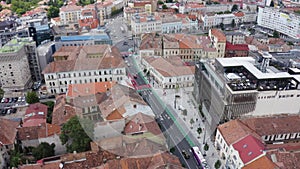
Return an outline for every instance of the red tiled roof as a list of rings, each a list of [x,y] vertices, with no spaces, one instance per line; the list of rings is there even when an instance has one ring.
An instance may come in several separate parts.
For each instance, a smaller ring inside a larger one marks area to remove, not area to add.
[[[211,30],[211,34],[216,37],[218,38],[218,42],[226,42],[226,37],[222,31],[218,29],[214,28],[212,29]]]
[[[241,169],[279,169],[279,167],[274,163],[266,156],[263,156],[246,165]]]
[[[25,116],[23,122],[23,127],[36,126],[38,126],[43,123],[46,123],[47,111],[48,107],[46,105],[39,103],[34,103],[36,104],[31,104],[26,110]]]
[[[76,84],[70,84],[68,87],[67,97],[74,97],[83,96],[94,95],[97,93],[102,93],[107,92],[108,88],[109,89],[117,83],[114,82],[97,82],[95,83]]]
[[[244,15],[244,13],[239,11],[239,12],[234,13],[235,16],[238,17],[243,17]]]
[[[0,137],[0,145],[9,145],[14,143],[17,132],[17,129],[16,129],[19,125],[21,123],[13,121],[8,119],[0,118],[0,130],[1,128]]]
[[[56,103],[53,110],[52,119],[52,124],[58,125],[60,126],[67,122],[70,118],[76,115],[76,109],[71,106],[66,104],[65,96],[63,95],[58,95],[60,96],[56,97]]]
[[[60,126],[59,126],[52,124],[44,123],[39,126],[35,126],[25,127],[18,128],[18,139],[23,140],[35,140],[41,138],[46,138],[55,134],[60,134]]]
[[[161,131],[154,118],[148,115],[146,115],[142,113],[137,113],[137,114],[130,118],[129,118],[130,120],[126,125],[124,129],[124,133],[127,134],[131,134],[143,132],[149,132],[155,135],[157,135],[161,134]]]
[[[66,5],[68,6],[64,6],[60,8],[60,11],[63,12],[80,11],[82,7],[81,6],[73,5]]]
[[[245,137],[233,144],[233,148],[240,153],[239,154],[239,155],[244,164],[246,164],[259,156],[263,154],[264,146],[261,142],[261,141],[251,135],[249,135]]]
[[[224,49],[228,50],[243,51],[249,51],[248,45],[246,44],[236,44],[234,45],[229,42],[226,42],[226,48]]]

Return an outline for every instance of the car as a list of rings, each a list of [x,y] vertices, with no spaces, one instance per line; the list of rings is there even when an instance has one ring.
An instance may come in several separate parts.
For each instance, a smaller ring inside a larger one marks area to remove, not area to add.
[[[16,107],[15,109],[14,107],[11,111],[11,113],[16,113],[17,111]]]
[[[25,97],[23,97],[21,101],[24,102],[25,102]]]
[[[6,98],[5,101],[5,103],[8,103],[9,102],[9,98]]]
[[[137,75],[136,74],[133,76],[136,80],[137,79]]]
[[[7,111],[7,115],[11,114],[12,113],[11,109],[8,109]]]
[[[123,45],[128,45],[128,42],[124,41],[126,42],[123,42]]]
[[[18,100],[18,102],[21,102],[22,101],[22,97],[19,97]]]
[[[4,103],[5,102],[5,98],[2,98],[1,103]]]
[[[13,98],[13,101],[14,103],[18,101],[18,97],[14,97],[16,98]]]
[[[190,157],[190,155],[187,151],[183,150],[182,151],[182,155],[183,155],[185,159],[189,159]]]
[[[9,103],[12,103],[14,100],[14,98],[9,98]]]

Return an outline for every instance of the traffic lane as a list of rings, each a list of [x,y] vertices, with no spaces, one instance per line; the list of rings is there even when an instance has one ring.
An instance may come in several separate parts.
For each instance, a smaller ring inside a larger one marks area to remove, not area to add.
[[[170,121],[168,120],[158,120],[158,122],[160,125],[162,129],[162,131],[165,135],[166,138],[171,140],[172,141],[171,146],[175,148],[175,152],[174,153],[179,159],[184,166],[189,168],[190,169],[195,169],[198,167],[196,162],[193,157],[193,156],[190,152],[190,148],[191,148],[188,142],[178,130],[178,129],[175,125],[171,125]],[[183,150],[190,154],[190,158],[188,159],[185,158],[182,153]],[[171,127],[169,128],[168,125],[173,127]]]

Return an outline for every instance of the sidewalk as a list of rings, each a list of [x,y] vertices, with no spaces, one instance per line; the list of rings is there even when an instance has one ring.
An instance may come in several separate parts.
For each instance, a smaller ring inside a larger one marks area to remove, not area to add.
[[[168,89],[164,90],[156,87],[158,86],[155,82],[154,87],[153,86],[153,82],[154,81],[150,80],[150,83],[155,91],[157,94],[164,102],[175,110],[179,118],[181,118],[184,122],[186,126],[198,140],[198,141],[199,142],[194,144],[198,145],[203,155],[204,153],[204,144],[202,143],[206,142],[209,146],[209,147],[208,151],[205,151],[206,156],[205,158],[208,164],[212,169],[215,168],[214,165],[217,160],[220,159],[222,166],[219,168],[223,168],[224,162],[218,155],[218,153],[214,146],[214,144],[210,139],[213,133],[207,133],[205,130],[205,122],[202,122],[202,118],[200,116],[198,112],[198,106],[195,101],[192,95],[192,93],[193,87],[177,89]],[[181,97],[176,99],[176,109],[174,106],[175,99],[175,95],[179,95]],[[178,110],[181,108],[182,109],[186,109],[188,114],[184,115],[182,110]],[[197,131],[199,127],[202,129],[202,133],[199,135]],[[166,93],[164,96],[164,92]]]

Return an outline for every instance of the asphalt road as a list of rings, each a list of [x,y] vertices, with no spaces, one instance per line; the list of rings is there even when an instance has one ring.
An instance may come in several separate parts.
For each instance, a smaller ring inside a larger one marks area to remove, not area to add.
[[[191,169],[197,169],[198,166],[193,156],[190,151],[191,146],[190,143],[191,142],[196,143],[196,139],[189,131],[181,121],[179,117],[178,119],[176,113],[173,113],[170,107],[166,108],[165,106],[152,91],[152,89],[146,86],[143,90],[139,91],[140,94],[143,98],[149,105],[152,109],[156,116],[156,120],[158,124],[159,124],[164,135],[166,137],[169,148],[174,147],[175,151],[172,153],[179,158],[184,167]],[[143,86],[147,84],[144,79],[142,73],[135,67],[134,60],[135,59],[130,56],[124,59],[131,65],[127,69],[129,76],[133,77],[135,74],[137,78],[133,78],[135,85],[139,86]],[[185,159],[181,151],[184,150],[190,154],[190,159]],[[177,127],[179,126],[177,125],[184,126],[181,130]],[[173,118],[169,116],[171,112]],[[177,124],[175,124],[174,119],[175,118]],[[190,139],[190,142],[188,140],[187,137]]]

